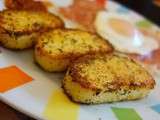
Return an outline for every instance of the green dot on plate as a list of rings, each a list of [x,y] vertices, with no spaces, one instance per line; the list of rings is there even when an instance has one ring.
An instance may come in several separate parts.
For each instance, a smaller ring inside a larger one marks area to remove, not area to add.
[[[148,28],[152,27],[152,23],[150,21],[146,20],[143,20],[139,21],[135,24],[139,27],[143,27]]]
[[[118,120],[142,120],[142,119],[139,115],[134,109],[130,108],[121,108],[113,107],[111,108],[114,113],[116,116]]]

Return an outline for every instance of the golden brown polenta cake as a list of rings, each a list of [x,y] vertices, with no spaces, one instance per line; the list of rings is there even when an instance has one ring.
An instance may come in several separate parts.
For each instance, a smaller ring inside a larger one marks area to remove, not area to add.
[[[68,70],[62,83],[65,93],[74,101],[79,103],[92,104],[96,104],[110,102],[139,99],[144,97],[154,88],[155,84],[155,82],[151,75],[142,67],[134,61],[128,58],[113,54],[98,54],[96,55],[87,55],[83,57],[79,58],[72,63]]]
[[[63,27],[64,25],[61,19],[58,17],[50,13],[37,11],[38,12],[28,11],[9,10],[5,10],[0,12],[0,42],[4,47],[12,49],[23,49],[27,48],[32,47],[40,34],[44,32],[54,28]]]

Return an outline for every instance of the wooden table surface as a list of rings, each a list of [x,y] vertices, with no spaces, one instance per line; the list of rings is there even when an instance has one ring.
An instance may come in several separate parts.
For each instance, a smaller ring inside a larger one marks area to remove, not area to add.
[[[0,101],[0,120],[34,120],[34,119],[27,116],[21,113],[10,107],[4,103]]]

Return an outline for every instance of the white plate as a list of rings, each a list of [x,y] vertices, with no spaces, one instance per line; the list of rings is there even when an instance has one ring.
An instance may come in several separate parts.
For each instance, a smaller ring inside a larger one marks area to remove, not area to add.
[[[154,76],[156,80],[157,84],[155,89],[151,93],[149,96],[143,99],[135,101],[123,102],[112,103],[108,104],[94,105],[82,105],[71,102],[63,93],[61,86],[61,82],[63,78],[64,74],[62,73],[49,73],[45,72],[38,67],[34,62],[33,57],[33,51],[29,50],[18,52],[12,51],[2,48],[1,49],[2,53],[0,53],[0,68],[4,68],[12,66],[15,66],[33,78],[33,80],[15,88],[0,94],[0,99],[16,109],[36,119],[62,120],[121,120],[160,120],[160,79],[158,76]],[[113,2],[109,1],[108,5],[109,7],[108,9],[113,12],[117,12],[116,10],[127,13],[129,11],[124,8]],[[59,2],[59,0],[52,0],[57,2],[58,5],[64,6],[70,0],[63,2]],[[2,0],[0,6],[3,7]],[[0,81],[4,81],[3,80],[0,79]]]

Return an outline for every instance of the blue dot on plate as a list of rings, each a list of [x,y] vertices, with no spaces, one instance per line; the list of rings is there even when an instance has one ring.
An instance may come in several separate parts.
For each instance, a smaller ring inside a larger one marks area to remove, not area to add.
[[[120,13],[129,13],[129,9],[127,7],[121,6],[117,8],[117,12]]]
[[[151,107],[152,109],[157,112],[160,113],[160,104],[152,106]]]

